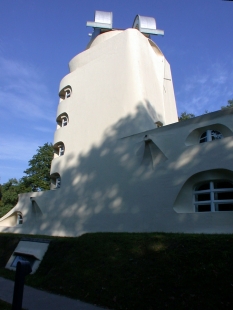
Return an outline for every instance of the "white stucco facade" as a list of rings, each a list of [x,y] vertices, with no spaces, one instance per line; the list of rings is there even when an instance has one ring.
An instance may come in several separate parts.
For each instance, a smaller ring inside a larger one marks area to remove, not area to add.
[[[52,182],[50,191],[21,194],[17,205],[0,220],[0,231],[30,234],[39,234],[65,236],[75,236],[88,232],[150,232],[154,231],[200,233],[233,233],[233,215],[230,198],[226,210],[220,212],[221,207],[204,212],[199,212],[194,191],[197,184],[222,181],[231,183],[233,179],[232,163],[233,157],[233,137],[232,108],[208,114],[186,121],[178,122],[170,65],[156,44],[136,29],[131,28],[126,30],[112,30],[99,35],[91,41],[86,50],[73,58],[69,63],[70,73],[62,79],[59,90],[60,98],[56,115],[57,127],[54,137],[55,154],[51,167]],[[220,132],[223,138],[199,144],[201,135],[207,131]],[[207,195],[215,197],[210,208],[218,205],[216,198],[221,189]],[[17,217],[20,213],[23,223],[17,222]]]

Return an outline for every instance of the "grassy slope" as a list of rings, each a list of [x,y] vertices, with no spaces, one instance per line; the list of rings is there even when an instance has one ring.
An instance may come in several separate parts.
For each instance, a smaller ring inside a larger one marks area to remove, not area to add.
[[[114,309],[144,310],[161,309],[230,309],[233,305],[233,235],[194,235],[153,233],[149,234],[105,233],[85,234],[78,238],[53,238],[48,250],[38,270],[35,275],[27,276],[26,282],[29,285],[60,294],[80,299],[84,301]],[[14,272],[4,269],[5,264],[18,241],[20,236],[0,234],[0,276],[14,279]]]
[[[0,301],[0,309],[3,310],[11,310],[11,305],[10,304],[5,302],[1,300]]]

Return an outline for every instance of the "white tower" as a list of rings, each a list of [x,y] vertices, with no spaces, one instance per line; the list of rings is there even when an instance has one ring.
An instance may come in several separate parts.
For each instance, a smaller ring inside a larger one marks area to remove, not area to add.
[[[70,186],[76,176],[67,174],[67,168],[76,167],[78,155],[88,153],[93,146],[97,146],[104,142],[107,135],[112,135],[116,139],[146,131],[161,126],[177,122],[177,113],[172,80],[170,66],[162,53],[155,43],[149,38],[149,34],[163,34],[162,30],[157,30],[154,18],[146,17],[137,15],[132,28],[125,30],[113,30],[112,25],[112,13],[95,11],[95,22],[87,22],[87,26],[95,27],[92,38],[86,50],[73,58],[69,63],[70,73],[61,80],[59,93],[60,99],[57,112],[57,128],[54,139],[55,157],[52,163],[51,171],[52,177],[52,188]],[[118,126],[117,132],[113,132],[113,126]]]

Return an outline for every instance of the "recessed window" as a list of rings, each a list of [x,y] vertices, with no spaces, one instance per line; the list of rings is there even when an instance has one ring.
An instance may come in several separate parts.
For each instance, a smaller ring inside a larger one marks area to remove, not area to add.
[[[17,224],[23,224],[23,218],[21,213],[19,211],[17,214]]]
[[[59,174],[57,173],[55,173],[50,176],[51,180],[51,187],[52,191],[54,189],[59,189],[61,186],[61,178]]]
[[[66,118],[65,115],[62,119],[62,127],[63,127],[67,126],[68,122],[67,116]]]
[[[65,151],[64,145],[60,145],[62,146],[59,146],[59,156],[63,156]]]
[[[194,196],[194,202],[195,212],[205,212],[228,211],[233,211],[233,183],[229,181],[220,180],[218,181],[211,181],[205,182],[195,187],[193,194]]]
[[[59,142],[57,143],[53,146],[54,150],[54,158],[63,156],[65,153],[65,147],[63,142]]]
[[[62,178],[58,177],[56,179],[56,187],[54,188],[60,188],[61,186],[61,179]]]
[[[215,123],[207,126],[199,127],[193,130],[187,137],[185,141],[185,146],[193,145],[210,141],[217,140],[224,138],[231,137],[233,136],[233,132],[228,127],[224,125],[219,123]]]
[[[69,98],[71,95],[71,90],[69,88],[65,90],[65,98]]]
[[[68,114],[67,113],[63,113],[58,116],[56,122],[57,120],[57,129],[59,129],[59,128],[67,126],[69,122]]]
[[[59,93],[59,96],[61,100],[63,100],[67,99],[71,97],[72,90],[71,86],[67,85],[69,86],[64,87]]]
[[[221,133],[219,131],[215,130],[208,130],[204,132],[201,136],[199,142],[202,143],[211,141],[216,140],[222,139],[223,137]]]

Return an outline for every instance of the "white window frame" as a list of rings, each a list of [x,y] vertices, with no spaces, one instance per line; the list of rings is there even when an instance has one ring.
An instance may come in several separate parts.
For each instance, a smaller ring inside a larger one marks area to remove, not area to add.
[[[223,181],[227,182],[232,183],[231,181],[227,180],[218,180],[214,181],[209,181],[210,187],[209,189],[203,190],[194,190],[193,193],[193,198],[194,208],[195,212],[201,213],[206,212],[222,212],[224,211],[219,211],[219,204],[225,204],[232,203],[233,205],[233,199],[227,199],[221,200],[215,199],[215,193],[233,192],[233,188],[217,188],[219,189],[214,188],[214,182],[219,182]],[[210,194],[210,200],[196,201],[196,195],[200,195],[198,194]],[[198,205],[210,205],[210,211],[198,211]],[[208,183],[208,180],[207,182],[203,182],[203,184],[206,183]],[[196,185],[195,188],[197,187]]]
[[[72,93],[72,89],[70,85],[68,85],[64,87],[59,93],[60,101],[70,98]]]
[[[64,145],[61,145],[57,148],[59,148],[59,157],[64,155],[65,151]]]
[[[65,99],[67,99],[71,97],[71,90],[72,89],[68,88],[64,90],[65,94]]]
[[[17,213],[17,224],[21,224],[19,225],[23,224],[23,218],[21,213]]]
[[[61,187],[61,177],[56,177],[56,180],[55,189],[57,189]]]
[[[199,143],[203,143],[208,142],[215,140],[222,139],[223,137],[222,133],[216,130],[211,130],[209,129],[207,130],[201,134],[200,138],[199,139]],[[206,136],[205,137],[201,137],[205,134],[206,132]],[[202,141],[202,142],[200,141],[205,139],[206,137],[206,141]],[[215,139],[212,138],[215,137]]]
[[[68,118],[66,116],[62,116],[61,119],[62,126],[60,127],[64,127],[68,125]]]

